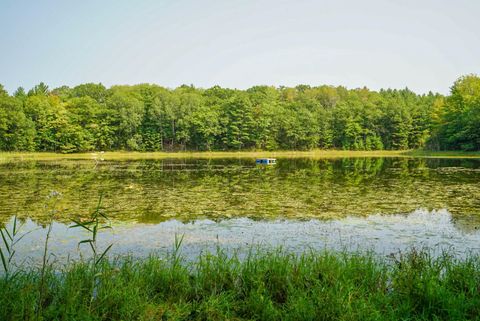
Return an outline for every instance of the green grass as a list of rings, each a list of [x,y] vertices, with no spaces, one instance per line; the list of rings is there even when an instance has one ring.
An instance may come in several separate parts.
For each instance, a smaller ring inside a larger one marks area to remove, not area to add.
[[[46,272],[46,288],[41,310],[37,308],[41,273],[35,268],[23,270],[12,279],[0,279],[0,320],[37,320],[36,310],[41,311],[40,320],[463,320],[478,319],[480,315],[480,260],[477,256],[460,261],[446,255],[433,259],[428,253],[415,251],[392,258],[380,258],[367,254],[352,254],[321,252],[311,252],[296,256],[277,249],[272,252],[257,251],[241,259],[221,253],[203,255],[195,262],[187,262],[174,255],[165,258],[153,257],[141,260],[122,258],[102,262],[96,270],[87,262],[76,262],[57,271],[50,267]]]
[[[183,158],[244,158],[267,157],[282,157],[291,158],[300,157],[323,158],[356,157],[392,157],[401,156],[403,152],[399,151],[352,151],[330,150],[314,150],[310,151],[236,151],[192,152],[135,152],[117,151],[101,153],[85,153],[63,154],[55,153],[25,152],[0,152],[0,161],[17,160],[59,160],[64,159],[87,160],[98,158],[102,158],[106,160],[123,160],[146,159]]]
[[[444,151],[431,151],[417,150],[395,151],[390,150],[372,151],[329,150],[311,150],[309,151],[224,151],[200,152],[139,152],[115,151],[102,153],[98,152],[65,154],[44,152],[0,152],[0,161],[25,160],[66,160],[70,159],[75,160],[93,160],[91,159],[120,160],[156,159],[175,158],[246,158],[269,157],[296,158],[308,158],[323,159],[365,157],[433,157],[476,158],[480,158],[480,152]]]
[[[417,150],[413,150],[405,152],[405,155],[416,157],[421,157],[442,158],[480,158],[480,151],[437,151]]]

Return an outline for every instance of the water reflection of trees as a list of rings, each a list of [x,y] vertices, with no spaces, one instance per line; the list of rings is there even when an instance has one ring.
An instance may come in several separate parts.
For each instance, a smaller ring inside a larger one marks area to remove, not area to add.
[[[104,194],[104,205],[112,216],[119,220],[138,220],[146,222],[157,222],[173,218],[187,221],[204,217],[217,219],[229,217],[274,218],[278,217],[307,218],[311,217],[328,218],[377,213],[397,213],[408,212],[420,207],[430,209],[447,208],[457,217],[478,213],[480,195],[478,161],[469,160],[412,158],[363,158],[323,159],[296,158],[292,159],[279,159],[276,166],[265,167],[255,166],[253,159],[184,159],[105,162],[94,168],[90,162],[63,161],[49,162],[24,162],[1,164],[0,177],[2,181],[0,188],[0,219],[4,221],[14,214],[42,221],[46,216],[42,208],[47,194],[53,190],[61,192],[63,197],[58,206],[64,220],[87,214],[89,208],[93,208],[100,193]]]

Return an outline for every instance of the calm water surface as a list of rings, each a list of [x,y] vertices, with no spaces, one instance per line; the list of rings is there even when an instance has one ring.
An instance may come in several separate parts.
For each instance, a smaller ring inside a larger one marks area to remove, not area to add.
[[[413,247],[427,247],[439,250],[447,248],[459,253],[478,252],[480,241],[480,160],[470,159],[384,158],[320,159],[278,159],[276,166],[255,166],[255,159],[244,158],[240,159],[177,159],[93,162],[76,160],[7,162],[0,164],[0,223],[9,225],[14,214],[24,221],[23,231],[32,231],[19,245],[18,251],[23,259],[39,257],[46,226],[55,207],[52,251],[57,257],[79,255],[76,242],[86,236],[82,232],[68,228],[72,220],[88,216],[95,207],[101,193],[103,197],[102,205],[111,219],[114,228],[101,236],[100,242],[106,244],[113,242],[115,254],[131,253],[142,256],[154,251],[162,251],[171,247],[176,234],[184,234],[184,250],[189,256],[219,246],[232,249],[260,243],[266,246],[283,246],[294,251],[301,251],[310,248],[356,249],[371,250],[382,254]],[[52,191],[60,193],[59,199],[51,197]]]

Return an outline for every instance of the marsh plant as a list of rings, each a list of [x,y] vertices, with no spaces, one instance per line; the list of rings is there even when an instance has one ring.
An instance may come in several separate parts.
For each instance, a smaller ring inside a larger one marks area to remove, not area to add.
[[[100,249],[97,242],[99,233],[102,230],[112,228],[109,219],[102,206],[102,195],[100,195],[96,208],[91,214],[89,218],[85,220],[74,220],[74,225],[70,226],[70,228],[80,228],[88,232],[88,238],[81,240],[78,244],[79,248],[82,244],[88,245],[92,255],[91,262],[91,267],[93,272],[92,285],[92,292],[91,301],[96,297],[99,284],[99,278],[102,274],[98,267],[104,258],[105,259],[107,254],[113,245],[113,244],[108,245],[105,249]]]
[[[12,226],[10,230],[7,226],[0,227],[1,242],[0,243],[0,257],[2,265],[4,272],[4,276],[5,280],[8,280],[16,275],[13,270],[13,260],[15,256],[15,245],[27,234],[20,234],[21,226],[18,221],[17,216],[14,216]]]
[[[49,260],[49,244],[51,233],[52,233],[53,225],[58,213],[57,205],[62,196],[60,192],[53,190],[47,197],[47,201],[45,205],[46,212],[48,213],[48,224],[47,231],[45,239],[42,260],[42,264],[40,274],[40,279],[39,294],[37,304],[37,319],[41,315],[44,303],[44,299],[46,290],[45,284],[46,272],[47,269],[51,268]]]

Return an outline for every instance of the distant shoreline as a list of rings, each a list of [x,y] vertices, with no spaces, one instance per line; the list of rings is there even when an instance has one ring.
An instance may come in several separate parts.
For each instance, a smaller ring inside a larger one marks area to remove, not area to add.
[[[45,152],[0,152],[0,161],[17,160],[60,160],[64,159],[79,160],[89,160],[93,159],[112,160],[159,159],[178,158],[252,158],[266,157],[281,158],[313,158],[322,159],[368,157],[409,157],[432,158],[480,158],[480,151],[471,152],[457,151],[437,151],[415,150],[390,150],[368,151],[334,150],[312,150],[308,151],[198,151],[154,152],[109,151],[105,152],[72,153],[68,154]]]

